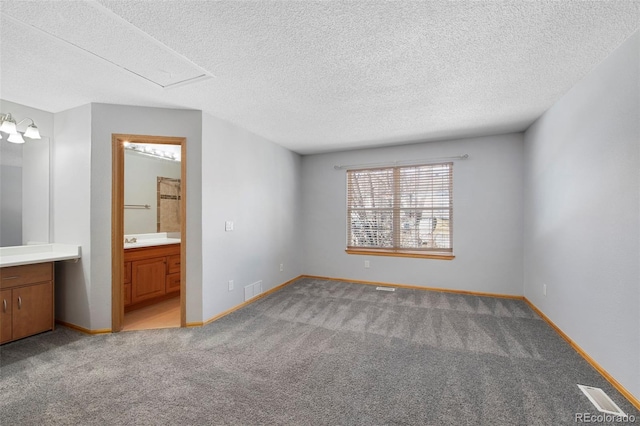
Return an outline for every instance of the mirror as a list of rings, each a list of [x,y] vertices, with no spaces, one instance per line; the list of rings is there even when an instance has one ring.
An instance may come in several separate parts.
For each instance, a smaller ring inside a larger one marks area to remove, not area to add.
[[[180,145],[134,143],[125,145],[124,172],[124,235],[166,232],[180,232],[181,166],[180,156],[181,150]]]
[[[50,212],[50,143],[49,138],[44,136],[39,140],[28,139],[24,144],[16,144],[8,142],[4,136],[0,143],[0,247],[15,246],[50,242]]]

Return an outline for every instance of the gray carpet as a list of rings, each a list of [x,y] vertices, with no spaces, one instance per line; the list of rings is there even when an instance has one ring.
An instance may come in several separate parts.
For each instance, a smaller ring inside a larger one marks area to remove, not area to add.
[[[393,293],[376,291],[374,286],[328,281],[302,279],[207,326],[199,328],[146,331],[89,336],[64,328],[0,347],[0,425],[45,425],[49,424],[102,425],[114,424],[309,425],[547,425],[574,424],[575,413],[597,413],[575,383],[602,387],[627,414],[640,414],[522,301],[405,289]]]

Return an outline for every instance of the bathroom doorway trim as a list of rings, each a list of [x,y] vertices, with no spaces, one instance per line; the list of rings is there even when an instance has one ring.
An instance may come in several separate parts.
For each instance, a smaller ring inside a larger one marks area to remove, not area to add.
[[[181,184],[182,188],[180,212],[181,219],[180,272],[180,321],[181,327],[186,327],[186,234],[186,211],[187,197],[186,161],[187,157],[186,150],[186,137],[174,137],[124,134],[112,134],[112,239],[111,243],[112,249],[112,332],[122,331],[124,320],[124,304],[122,288],[124,273],[124,143],[168,144],[181,146]]]

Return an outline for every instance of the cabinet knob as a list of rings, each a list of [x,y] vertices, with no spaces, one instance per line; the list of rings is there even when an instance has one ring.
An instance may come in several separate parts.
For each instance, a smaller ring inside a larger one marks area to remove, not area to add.
[[[22,304],[22,300],[20,296],[18,298],[18,309],[21,309]]]
[[[7,300],[5,299],[3,299],[3,312],[5,312],[6,314],[7,310]]]

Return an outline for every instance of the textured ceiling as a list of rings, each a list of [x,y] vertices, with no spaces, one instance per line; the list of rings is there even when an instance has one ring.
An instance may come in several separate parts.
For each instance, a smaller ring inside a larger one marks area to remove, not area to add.
[[[275,1],[253,2],[229,1],[114,1],[43,2],[1,1],[0,95],[3,99],[54,112],[93,102],[199,109],[234,123],[296,152],[306,153],[500,133],[523,130],[640,26],[640,1],[329,1]],[[172,87],[160,87],[193,75],[215,76]],[[137,74],[149,74],[156,84]]]

